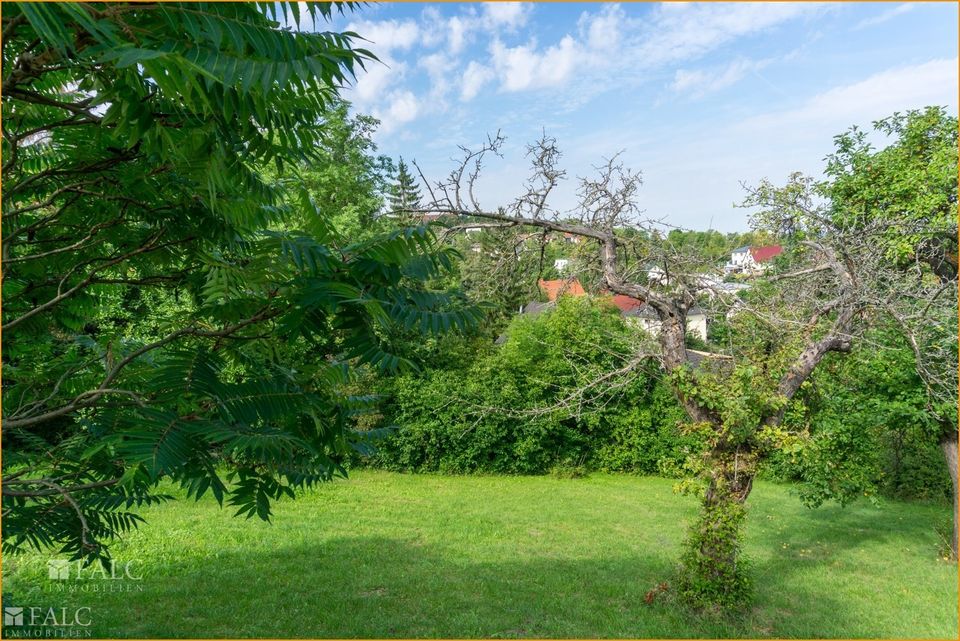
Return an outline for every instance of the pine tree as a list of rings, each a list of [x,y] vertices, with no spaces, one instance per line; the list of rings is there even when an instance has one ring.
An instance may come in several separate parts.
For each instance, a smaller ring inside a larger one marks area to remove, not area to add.
[[[396,182],[391,188],[388,198],[391,212],[409,215],[410,211],[421,208],[421,200],[420,188],[401,156],[398,165],[398,172]]]

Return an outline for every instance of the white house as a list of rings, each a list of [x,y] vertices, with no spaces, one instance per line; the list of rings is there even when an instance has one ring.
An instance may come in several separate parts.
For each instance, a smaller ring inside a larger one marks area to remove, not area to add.
[[[660,321],[656,311],[644,303],[632,309],[623,311],[623,316],[630,322],[650,333],[656,335],[660,328]],[[686,331],[695,335],[705,342],[707,341],[707,317],[699,307],[693,307],[687,311],[686,326]]]
[[[658,333],[660,322],[657,313],[643,301],[628,296],[616,294],[603,296],[619,309],[624,318],[633,325],[639,327],[652,334]],[[538,284],[548,299],[548,303],[538,303],[532,302],[520,309],[521,313],[527,314],[538,313],[555,302],[560,295],[583,296],[587,294],[578,279],[561,279],[557,280],[540,280]],[[687,311],[687,331],[693,333],[705,341],[707,340],[707,317],[699,307],[693,307]]]
[[[663,268],[657,265],[648,266],[647,272],[647,276],[649,284],[654,284],[663,285],[667,283],[667,273]]]
[[[726,273],[758,274],[767,268],[774,257],[781,254],[783,250],[781,245],[772,245],[770,246],[754,247],[746,246],[738,248],[732,251],[730,261],[723,267]]]

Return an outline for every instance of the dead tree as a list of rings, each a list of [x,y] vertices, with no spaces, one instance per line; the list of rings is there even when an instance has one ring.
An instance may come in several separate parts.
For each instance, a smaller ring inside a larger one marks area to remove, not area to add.
[[[688,416],[691,428],[704,434],[708,447],[697,467],[703,482],[701,517],[692,530],[684,561],[693,599],[726,606],[742,599],[745,591],[738,555],[743,506],[750,494],[759,461],[790,436],[781,428],[786,408],[828,353],[848,353],[890,290],[883,285],[888,273],[863,228],[854,232],[835,226],[797,176],[794,190],[759,190],[751,193],[752,204],[764,207],[757,224],[776,233],[788,246],[780,268],[757,279],[746,296],[731,295],[720,286],[717,270],[687,248],[674,246],[665,238],[669,225],[644,217],[637,203],[642,175],[624,167],[616,156],[595,169],[596,177],[579,178],[578,205],[567,212],[551,208],[549,197],[566,174],[559,168],[560,154],[553,139],[545,137],[527,148],[533,170],[524,193],[509,204],[493,209],[481,207],[475,194],[482,163],[498,153],[503,140],[498,134],[477,150],[464,150],[463,158],[446,179],[429,185],[427,211],[583,238],[596,249],[586,268],[601,289],[643,300],[659,317],[657,360]],[[707,305],[716,318],[731,319],[741,327],[736,340],[726,347],[722,367],[698,367],[686,345],[686,315],[695,304]],[[658,278],[649,278],[649,265],[658,267]]]

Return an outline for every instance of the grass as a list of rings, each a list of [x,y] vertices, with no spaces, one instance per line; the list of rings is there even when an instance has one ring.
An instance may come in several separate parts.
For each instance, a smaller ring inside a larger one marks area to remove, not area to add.
[[[363,471],[276,506],[273,524],[237,519],[211,501],[172,503],[143,510],[149,524],[115,547],[114,556],[122,563],[133,559],[141,580],[66,582],[48,579],[46,562],[57,554],[30,554],[4,559],[4,605],[89,606],[94,637],[498,637],[790,637],[957,638],[957,567],[938,558],[937,526],[949,519],[949,507],[891,502],[807,510],[784,486],[758,482],[751,498],[745,547],[756,583],[755,607],[732,619],[691,613],[675,603],[669,590],[647,605],[643,595],[656,584],[671,579],[686,521],[694,517],[694,500],[673,494],[671,480],[599,475],[571,481],[546,477],[441,477]],[[59,586],[102,586],[108,583],[130,591],[56,592]]]

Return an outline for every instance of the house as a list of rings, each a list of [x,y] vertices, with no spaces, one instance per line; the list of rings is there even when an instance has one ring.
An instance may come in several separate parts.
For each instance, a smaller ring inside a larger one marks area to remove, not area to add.
[[[605,296],[613,305],[617,307],[628,322],[643,329],[648,332],[655,333],[659,330],[659,318],[655,311],[643,301],[632,297],[617,294]],[[587,294],[577,279],[538,280],[538,284],[547,297],[549,302],[545,303],[531,302],[520,309],[521,313],[530,314],[539,314],[550,304],[555,302],[560,295],[583,296]],[[687,311],[687,331],[693,333],[705,341],[707,340],[707,319],[705,314],[698,306]]]
[[[564,272],[567,268],[571,260],[563,258],[565,259],[556,259],[554,262],[554,268],[559,272]]]
[[[537,282],[540,288],[551,302],[555,301],[560,294],[568,294],[574,296],[582,296],[586,293],[579,282],[579,279],[563,279],[547,280],[541,279]]]
[[[704,273],[697,275],[697,284],[699,287],[699,291],[711,298],[719,294],[726,295],[734,295],[744,290],[749,289],[750,285],[742,282],[726,282],[718,276],[711,274]]]
[[[660,327],[660,320],[655,310],[645,303],[640,303],[639,305],[633,306],[628,310],[621,309],[623,315],[628,322],[640,327],[651,334],[656,334]],[[696,335],[706,343],[707,337],[707,317],[699,307],[693,307],[687,311],[687,332]],[[619,308],[621,306],[615,302]]]
[[[443,213],[420,213],[417,217],[421,224],[426,224],[443,220],[449,218],[454,218],[455,216],[451,214]]]
[[[771,260],[782,253],[782,246],[778,245],[754,247],[746,246],[738,248],[732,251],[730,261],[725,265],[724,270],[728,274],[732,273],[755,274],[760,273],[768,267]]]
[[[652,265],[647,268],[647,276],[649,284],[666,285],[668,280],[666,270],[657,265]]]
[[[750,246],[743,246],[732,251],[730,260],[725,267],[725,271],[729,273],[743,271],[745,266],[747,266],[752,259],[750,255]]]

